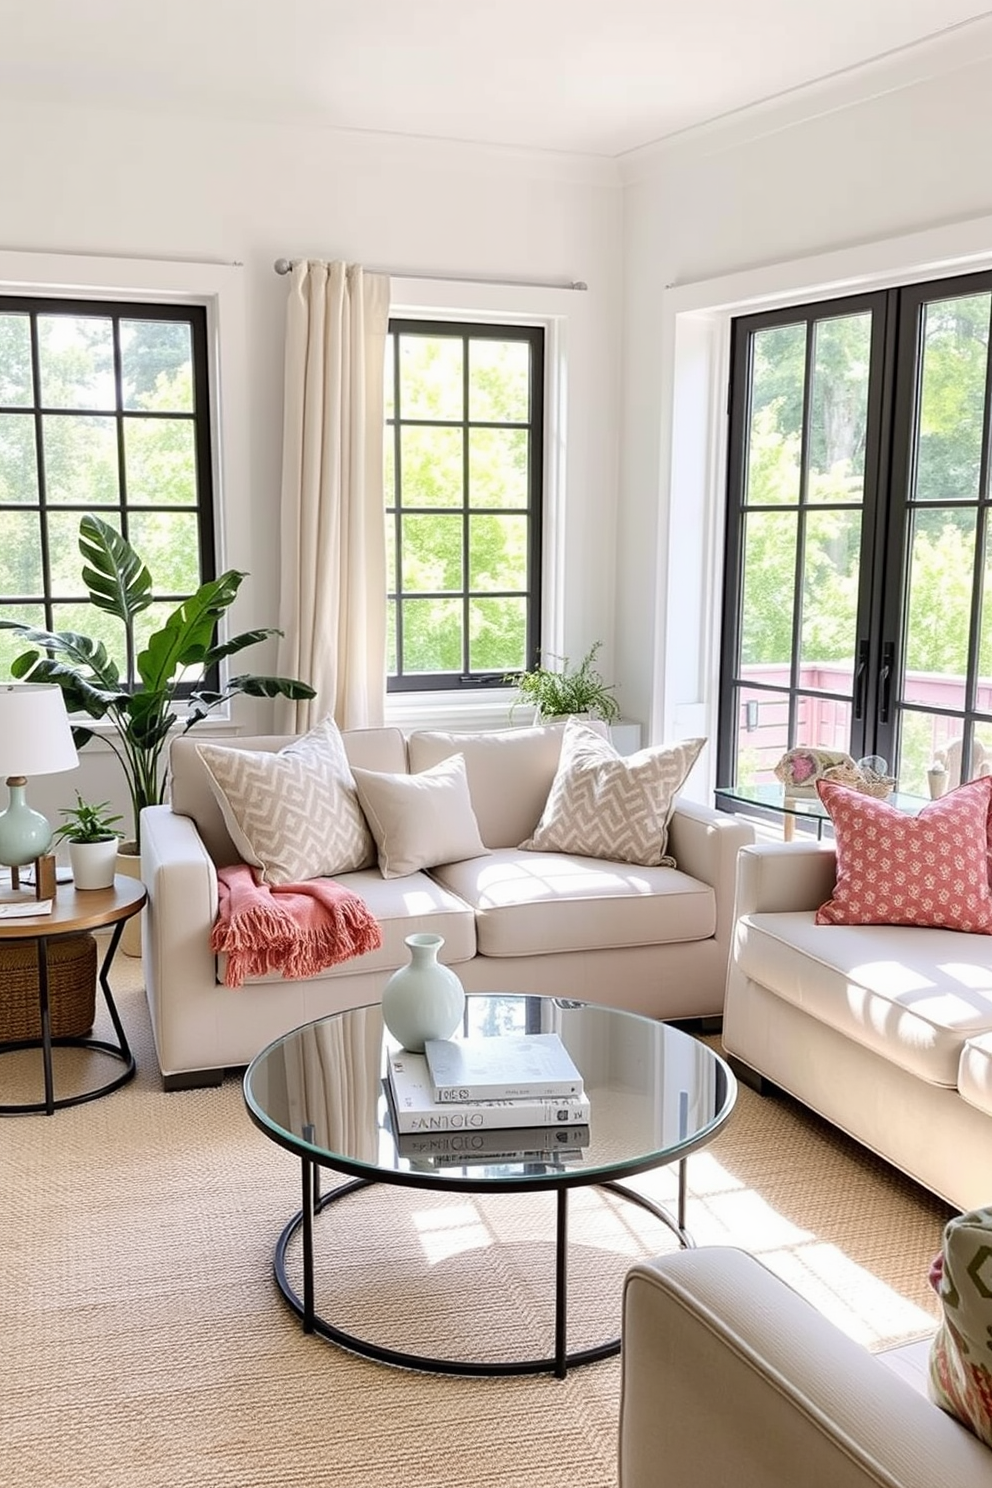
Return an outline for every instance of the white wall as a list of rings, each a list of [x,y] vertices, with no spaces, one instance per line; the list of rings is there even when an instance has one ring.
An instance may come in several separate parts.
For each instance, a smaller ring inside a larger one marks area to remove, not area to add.
[[[245,446],[234,466],[245,476],[223,492],[224,558],[250,572],[235,619],[238,628],[277,623],[283,317],[286,283],[271,270],[276,257],[341,257],[376,267],[423,273],[587,281],[588,293],[556,297],[567,352],[568,418],[563,455],[564,587],[559,606],[560,642],[576,654],[602,636],[604,665],[612,670],[621,268],[621,192],[614,167],[598,161],[244,122],[34,107],[0,102],[0,129],[8,146],[0,160],[0,250],[235,261],[242,266],[246,357],[240,436]],[[84,757],[78,776],[51,782],[56,804],[66,804],[76,783],[85,794],[111,787],[114,774]],[[487,307],[486,291],[462,287],[457,296],[468,310]],[[238,716],[248,728],[267,721],[246,703]],[[53,810],[42,781],[30,793],[40,810]],[[420,284],[425,304],[444,301],[444,290]],[[272,659],[253,651],[250,665],[259,670]]]
[[[889,242],[907,244],[906,234],[992,213],[992,189],[987,162],[992,126],[992,62],[942,49],[931,60],[930,75],[874,71],[860,82],[874,96],[861,98],[851,81],[709,128],[625,163],[625,294],[621,432],[621,512],[618,539],[617,667],[625,679],[626,705],[658,739],[712,731],[723,506],[722,420],[727,387],[713,372],[725,368],[726,305],[789,289],[794,300],[851,284],[885,264]],[[927,238],[920,238],[917,277],[938,276],[938,254],[929,259]],[[914,248],[891,249],[892,266],[913,269]],[[982,250],[982,232],[961,232],[975,263]],[[943,234],[951,248],[942,262],[952,262],[955,228]],[[696,794],[706,794],[705,763]],[[983,247],[992,255],[992,228]]]

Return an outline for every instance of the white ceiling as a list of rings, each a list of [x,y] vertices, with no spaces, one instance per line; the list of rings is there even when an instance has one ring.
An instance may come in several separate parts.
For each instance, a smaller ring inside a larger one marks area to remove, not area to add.
[[[165,109],[580,153],[610,157],[908,48],[992,13],[977,0],[600,0],[219,0],[169,0],[154,6],[135,0],[1,0],[0,97]]]

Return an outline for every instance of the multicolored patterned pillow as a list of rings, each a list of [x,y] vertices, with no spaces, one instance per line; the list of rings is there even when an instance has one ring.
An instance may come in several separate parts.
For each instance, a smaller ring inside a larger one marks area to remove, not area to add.
[[[941,1254],[931,1271],[931,1280],[943,1304],[943,1321],[930,1348],[929,1394],[936,1404],[962,1422],[983,1442],[992,1447],[992,1208],[982,1208],[954,1218],[945,1227]]]
[[[975,779],[927,805],[914,818],[884,802],[850,788],[819,780],[817,791],[830,816],[836,840],[837,874],[833,896],[816,911],[817,924],[888,924],[946,928],[992,935],[992,891],[989,884],[988,827],[992,782],[992,776]]]

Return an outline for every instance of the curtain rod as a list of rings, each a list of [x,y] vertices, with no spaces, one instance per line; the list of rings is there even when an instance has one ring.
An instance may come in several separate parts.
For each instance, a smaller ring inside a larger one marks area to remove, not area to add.
[[[493,286],[550,289],[561,289],[573,291],[588,291],[588,284],[584,281],[569,281],[508,279],[446,274],[428,274],[411,271],[366,266],[368,272],[384,274],[392,278],[408,278],[426,281],[462,283]],[[294,266],[294,261],[286,258],[277,258],[272,266],[277,275],[289,274]]]

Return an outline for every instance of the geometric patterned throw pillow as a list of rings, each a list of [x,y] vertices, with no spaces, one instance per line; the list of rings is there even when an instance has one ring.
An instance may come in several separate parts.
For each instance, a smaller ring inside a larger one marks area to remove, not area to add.
[[[233,841],[245,862],[262,869],[263,882],[284,885],[361,869],[376,863],[375,845],[361,809],[341,735],[329,716],[308,733],[276,753],[232,748],[200,742],[196,746]]]
[[[943,1322],[933,1341],[930,1354],[929,1393],[936,1404],[956,1417],[987,1445],[992,1446],[992,1209],[984,1208],[960,1215],[946,1225],[935,1285],[943,1307]]]
[[[818,780],[817,791],[832,820],[836,843],[836,881],[832,897],[816,911],[816,924],[889,924],[945,928],[992,935],[992,891],[989,886],[988,825],[992,777],[977,778],[923,807],[917,816],[911,817],[882,801],[843,785]]]
[[[647,866],[674,866],[674,859],[666,856],[668,829],[676,797],[704,745],[702,738],[688,740],[673,746],[647,748],[629,756],[620,756],[611,742],[572,717],[565,724],[558,766],[542,816],[531,838],[521,844],[521,849],[568,853]]]

